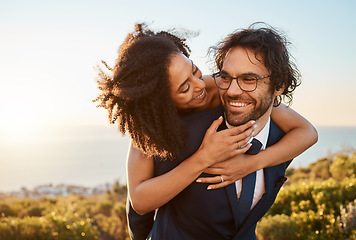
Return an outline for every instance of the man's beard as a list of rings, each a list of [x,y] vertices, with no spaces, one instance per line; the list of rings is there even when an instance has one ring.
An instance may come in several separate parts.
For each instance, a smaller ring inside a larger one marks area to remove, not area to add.
[[[225,110],[225,116],[228,123],[232,126],[238,126],[246,123],[251,120],[258,120],[259,118],[265,114],[270,107],[274,99],[273,100],[273,96],[271,93],[267,93],[263,99],[260,99],[260,103],[262,103],[263,104],[258,107],[256,106],[256,102],[254,99],[253,103],[255,107],[255,109],[247,113],[244,113],[230,112],[228,108],[226,106],[227,102],[226,100],[224,105],[223,103],[224,112]],[[239,98],[235,98],[236,100]]]

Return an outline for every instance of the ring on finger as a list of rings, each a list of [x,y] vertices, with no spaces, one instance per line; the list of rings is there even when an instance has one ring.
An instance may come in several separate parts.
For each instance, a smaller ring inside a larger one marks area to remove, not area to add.
[[[222,184],[224,181],[223,177],[221,176],[220,175],[221,181]]]

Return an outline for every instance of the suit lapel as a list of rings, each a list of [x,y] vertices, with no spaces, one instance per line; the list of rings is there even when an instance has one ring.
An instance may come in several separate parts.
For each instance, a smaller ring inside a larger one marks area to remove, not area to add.
[[[268,178],[268,169],[264,169],[264,173],[265,185],[266,192],[263,194],[261,198],[249,213],[245,220],[239,227],[236,235],[240,234],[242,232],[247,229],[250,229],[255,223],[256,225],[256,219],[260,219],[265,213],[265,207],[266,199],[268,199],[271,194],[271,190],[274,190],[268,185],[272,185],[271,183],[271,179]],[[267,177],[266,175],[267,172]]]
[[[238,202],[236,188],[235,183],[232,183],[225,187],[225,190],[228,197],[233,214],[234,219],[236,228],[237,230],[238,224],[238,215],[239,217],[238,208]],[[225,116],[224,119],[222,123],[219,127],[217,131],[221,131],[222,130],[227,129],[226,123],[225,120]]]
[[[236,183],[232,183],[225,187],[226,193],[227,193],[230,204],[232,210],[235,223],[236,229],[238,228],[238,217],[239,215],[237,195],[235,184]]]
[[[265,168],[263,169],[264,173],[265,191],[265,192],[246,218],[244,222],[240,225],[238,230],[233,239],[237,239],[238,235],[246,230],[250,229],[253,225],[257,223],[256,220],[262,218],[265,213],[266,204],[266,199],[268,199],[273,192],[274,188],[273,179],[273,170],[270,168]],[[268,147],[272,145],[276,142],[278,141],[278,136],[276,136],[276,130],[273,125],[271,120],[269,134],[266,147]],[[262,212],[262,216],[260,216],[261,214]],[[272,170],[272,175],[271,173]]]

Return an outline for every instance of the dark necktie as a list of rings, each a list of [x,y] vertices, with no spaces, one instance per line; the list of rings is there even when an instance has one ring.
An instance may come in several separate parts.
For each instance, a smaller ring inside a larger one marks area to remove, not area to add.
[[[242,179],[242,188],[241,195],[239,201],[239,224],[240,224],[244,221],[248,214],[250,210],[252,204],[254,193],[256,178],[256,172],[253,172],[246,176]],[[255,155],[259,153],[261,149],[262,144],[256,139],[253,139],[251,143],[252,143],[252,145],[248,151],[245,153],[248,154]]]

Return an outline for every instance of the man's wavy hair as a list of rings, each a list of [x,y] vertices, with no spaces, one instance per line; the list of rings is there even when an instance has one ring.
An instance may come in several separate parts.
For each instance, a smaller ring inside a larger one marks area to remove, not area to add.
[[[182,33],[163,31],[156,33],[152,31],[144,24],[136,24],[134,32],[128,34],[125,40],[119,48],[117,60],[113,69],[107,66],[105,62],[102,63],[113,73],[106,73],[102,68],[98,68],[98,87],[101,93],[94,101],[101,103],[96,107],[104,107],[108,112],[108,116],[109,120],[112,124],[117,123],[122,134],[128,131],[134,145],[150,156],[156,155],[166,159],[174,156],[185,143],[187,132],[170,95],[170,86],[168,70],[172,56],[180,52],[189,58],[190,48],[185,44],[187,33]]]
[[[271,88],[273,90],[279,90],[280,88],[284,88],[284,92],[274,100],[274,106],[278,106],[283,101],[289,105],[291,105],[293,98],[292,94],[296,87],[300,85],[300,73],[295,64],[291,59],[292,57],[286,47],[290,44],[283,35],[271,27],[263,23],[257,23],[253,24],[246,29],[240,29],[229,35],[215,46],[210,48],[210,53],[214,56],[215,62],[215,66],[219,72],[221,71],[223,66],[224,61],[230,49],[236,47],[240,47],[252,50],[255,52],[256,59],[259,54],[263,57],[264,61],[263,63],[270,72]],[[263,24],[267,27],[257,27],[261,24]]]

